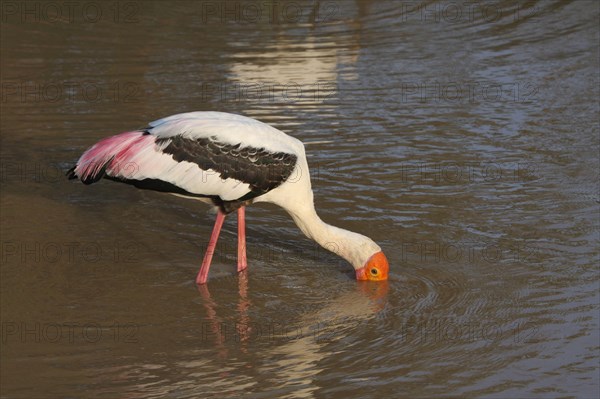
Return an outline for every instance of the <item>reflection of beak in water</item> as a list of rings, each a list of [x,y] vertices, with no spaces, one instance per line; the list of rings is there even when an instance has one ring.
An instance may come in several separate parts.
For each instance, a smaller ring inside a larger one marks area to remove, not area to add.
[[[389,281],[379,281],[375,282],[367,281],[362,282],[357,282],[355,288],[347,291],[321,306],[313,312],[306,312],[303,316],[303,321],[304,325],[316,325],[319,329],[324,327],[327,330],[332,327],[347,327],[365,322],[374,317],[386,307],[389,285]]]
[[[250,335],[250,322],[248,314],[248,310],[250,306],[250,302],[247,298],[248,288],[248,280],[247,271],[245,270],[238,274],[238,288],[240,297],[238,305],[239,321],[236,325],[236,333],[242,344],[241,350],[247,354],[247,345]],[[208,284],[205,284],[197,286],[206,309],[207,317],[210,322],[212,331],[215,337],[215,345],[219,350],[219,355],[222,359],[227,357],[227,347],[225,344],[226,334],[223,330],[224,323],[218,316],[216,311],[217,305],[212,298],[208,289]]]
[[[373,312],[376,313],[382,311],[387,303],[387,295],[389,288],[389,284],[388,279],[384,281],[372,282],[366,281],[357,283],[357,290],[363,294],[368,298],[368,301],[371,305]]]

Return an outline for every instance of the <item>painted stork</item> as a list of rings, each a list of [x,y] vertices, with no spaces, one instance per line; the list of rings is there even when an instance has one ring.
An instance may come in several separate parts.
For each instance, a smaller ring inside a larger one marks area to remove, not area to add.
[[[320,219],[315,210],[308,166],[303,143],[271,126],[251,118],[222,112],[191,112],[174,115],[151,122],[147,128],[123,133],[103,139],[87,150],[67,173],[69,179],[79,178],[84,184],[91,184],[103,178],[126,183],[142,189],[150,189],[193,198],[215,205],[218,209],[216,219],[206,252],[196,280],[196,284],[204,284],[207,280],[210,265],[224,219],[227,214],[237,211],[238,221],[238,273],[247,267],[245,236],[245,206],[260,202],[269,202],[280,206],[288,212],[302,232],[325,248],[344,258],[354,267],[357,280],[388,280],[388,262],[380,247],[368,237],[326,224]]]

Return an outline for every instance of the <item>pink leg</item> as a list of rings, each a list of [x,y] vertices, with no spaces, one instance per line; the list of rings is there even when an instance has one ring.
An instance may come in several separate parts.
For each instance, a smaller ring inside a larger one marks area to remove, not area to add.
[[[239,272],[247,268],[246,244],[245,223],[245,207],[241,206],[238,210],[238,264],[237,271]]]
[[[198,274],[196,278],[196,284],[205,284],[207,280],[209,270],[219,235],[225,218],[225,214],[219,210],[218,211],[217,215],[213,229],[205,255],[200,269]]]

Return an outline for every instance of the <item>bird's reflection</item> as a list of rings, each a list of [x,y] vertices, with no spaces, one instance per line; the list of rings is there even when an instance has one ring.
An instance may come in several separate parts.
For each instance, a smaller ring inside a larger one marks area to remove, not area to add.
[[[196,285],[203,300],[203,304],[206,310],[206,316],[209,321],[211,331],[215,338],[215,345],[221,358],[226,358],[228,353],[226,342],[227,337],[231,335],[231,332],[227,330],[223,319],[219,317],[216,310],[218,306],[212,298],[207,284]],[[239,299],[237,308],[238,312],[238,321],[235,325],[236,331],[233,332],[241,344],[241,351],[247,354],[247,345],[251,334],[250,319],[248,313],[250,306],[250,302],[248,298],[248,272],[245,270],[238,274],[238,285]]]
[[[214,348],[219,359],[226,360],[228,365],[233,359],[239,370],[255,369],[261,375],[268,375],[280,382],[282,389],[288,388],[293,389],[302,396],[310,397],[316,388],[315,381],[317,375],[323,371],[322,362],[339,352],[338,343],[344,342],[352,346],[354,342],[361,342],[367,324],[377,323],[376,316],[386,314],[383,310],[387,308],[389,285],[388,281],[374,282],[360,282],[340,287],[343,291],[325,296],[312,307],[305,301],[289,301],[284,308],[274,311],[270,308],[257,309],[260,319],[270,320],[282,328],[275,329],[265,328],[251,318],[252,294],[249,290],[249,276],[246,270],[237,275],[238,283],[238,292],[237,307],[228,306],[220,312],[228,312],[219,316],[217,303],[212,298],[207,284],[198,286],[209,324],[209,331],[214,337]],[[235,340],[231,341],[232,330],[226,328],[224,321],[232,322],[230,312],[234,309]],[[271,360],[267,362],[257,361],[265,356]],[[248,356],[239,358],[240,352]],[[228,370],[223,376],[230,375]]]
[[[250,321],[248,314],[250,303],[247,296],[248,294],[248,274],[247,269],[239,273],[238,284],[239,295],[238,310],[239,317],[238,332],[242,345],[241,350],[245,353],[247,353],[247,344],[249,340],[251,332]]]
[[[318,339],[318,330],[326,326],[335,326],[342,320],[357,322],[366,321],[386,309],[389,286],[388,280],[379,282],[358,282],[355,288],[345,292],[331,300],[324,302],[317,308],[300,314],[300,326],[306,330],[301,335],[308,335]],[[196,286],[202,298],[209,324],[209,331],[214,337],[214,345],[218,350],[220,357],[226,357],[228,353],[226,341],[235,335],[235,342],[240,344],[239,350],[248,354],[248,345],[252,339],[260,340],[266,338],[259,335],[253,335],[253,322],[249,314],[251,305],[248,295],[248,274],[246,270],[238,274],[238,294],[237,313],[235,322],[226,324],[224,319],[217,312],[218,306],[211,295],[207,284]],[[313,334],[305,334],[314,329]],[[230,330],[234,326],[235,331]]]

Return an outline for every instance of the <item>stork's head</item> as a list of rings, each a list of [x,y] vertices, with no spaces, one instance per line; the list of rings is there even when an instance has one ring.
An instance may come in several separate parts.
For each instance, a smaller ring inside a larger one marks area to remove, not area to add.
[[[389,264],[387,259],[383,252],[379,251],[372,255],[366,262],[363,267],[356,269],[356,279],[360,281],[380,281],[388,279]]]

